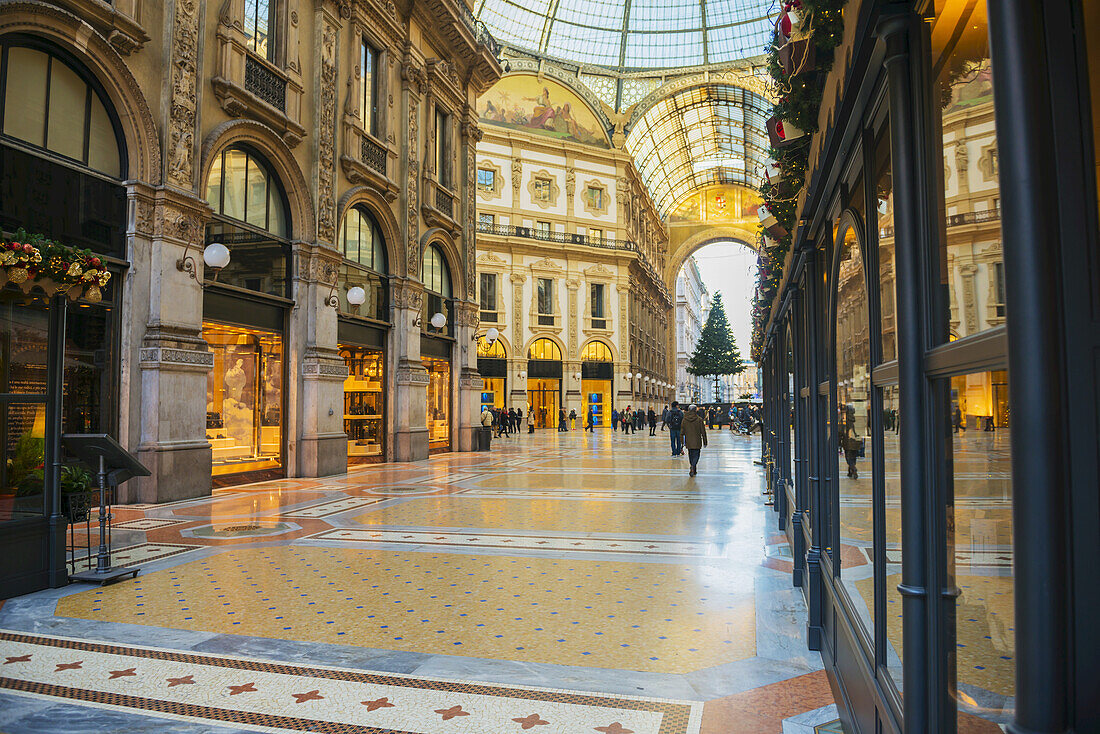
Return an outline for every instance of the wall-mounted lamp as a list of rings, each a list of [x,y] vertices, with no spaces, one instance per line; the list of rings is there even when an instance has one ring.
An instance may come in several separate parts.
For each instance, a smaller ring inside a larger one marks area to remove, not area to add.
[[[582,378],[581,377],[580,373],[575,373],[574,372],[573,377],[575,380],[579,380]]]
[[[206,268],[214,271],[214,280],[216,280],[220,270],[227,266],[231,259],[230,251],[224,244],[215,242],[206,246],[203,251],[203,258]],[[189,254],[191,247],[189,242],[182,257],[176,261],[177,270],[188,273],[191,279],[197,279],[196,264],[193,256]]]
[[[359,286],[353,286],[347,291],[345,296],[349,306],[360,306],[366,301],[366,290]],[[338,310],[340,303],[339,299],[335,294],[338,283],[334,283],[331,290],[325,301],[326,305]]]
[[[440,312],[436,312],[430,319],[430,325],[438,330],[442,330],[447,325],[447,319],[446,315]]]
[[[500,337],[499,330],[494,327],[490,327],[484,336],[488,344],[492,345]],[[480,337],[476,333],[471,336],[473,341],[478,341]]]
[[[517,376],[520,380],[525,379],[526,375],[525,371],[520,371],[517,375]]]

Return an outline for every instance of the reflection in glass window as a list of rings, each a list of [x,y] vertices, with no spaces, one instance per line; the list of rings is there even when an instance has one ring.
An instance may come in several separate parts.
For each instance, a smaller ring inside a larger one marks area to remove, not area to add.
[[[344,430],[348,439],[348,463],[365,463],[373,457],[381,457],[383,448],[384,393],[384,363],[382,350],[340,345],[340,352],[348,368],[348,375],[344,382]]]
[[[877,178],[875,186],[875,195],[878,232],[878,253],[880,313],[882,346],[881,362],[888,362],[897,358],[896,326],[895,247],[891,166],[890,136],[888,127],[880,137],[876,146],[875,159],[877,170]]]
[[[245,25],[246,47],[259,56],[269,61],[274,61],[274,43],[273,32],[275,20],[275,0],[244,0],[245,10]]]
[[[110,113],[109,101],[96,90],[82,71],[70,66],[58,56],[39,49],[5,44],[0,52],[3,56],[2,77],[4,96],[2,129],[4,134],[78,162],[112,177],[123,176],[122,146]]]
[[[422,262],[422,278],[425,288],[429,291],[445,298],[451,298],[451,282],[449,269],[442,253],[436,245],[429,245],[424,251]]]
[[[841,579],[857,612],[868,632],[873,631],[873,567],[869,559],[873,556],[871,448],[869,438],[871,403],[869,309],[860,244],[853,228],[843,227],[838,245],[836,336],[836,428],[838,455],[837,483],[840,497],[839,504]]]
[[[902,582],[902,519],[900,473],[899,426],[900,392],[898,386],[882,387],[883,419],[883,461],[885,496],[884,524],[885,528],[885,620],[887,643],[885,654],[886,669],[898,690],[902,691],[903,617],[903,607],[902,598],[897,588]]]
[[[533,197],[535,202],[550,204],[551,195],[551,180],[547,178],[536,177],[533,182]]]
[[[588,207],[597,210],[601,210],[603,207],[603,198],[604,192],[602,188],[594,187],[591,186],[586,189],[586,202]]]
[[[361,68],[360,83],[360,117],[364,130],[376,136],[379,134],[378,127],[379,116],[377,107],[379,94],[378,86],[379,64],[379,52],[369,43],[364,40],[361,44],[361,55],[360,62]]]
[[[281,465],[283,385],[283,345],[281,334],[256,329],[204,322],[202,337],[209,345],[214,357],[214,365],[207,378],[206,436],[212,447],[213,459],[213,472],[215,476],[277,467]]]
[[[594,319],[605,319],[605,284],[599,283],[593,283],[591,286],[591,317]]]
[[[479,277],[479,286],[480,308],[482,312],[495,312],[497,309],[497,273],[481,273]]]
[[[495,189],[495,170],[491,169],[479,169],[477,171],[477,187],[479,190],[492,193]]]
[[[950,379],[952,414],[952,491],[948,493],[947,525],[949,581],[960,590],[955,603],[956,644],[947,648],[955,656],[959,731],[980,731],[978,718],[996,722],[1011,721],[1014,712],[1015,676],[1015,648],[1013,518],[1013,489],[1011,471],[1010,428],[1006,371],[994,371],[957,376]]]
[[[997,266],[1003,261],[999,208],[998,145],[994,113],[994,93],[988,39],[986,0],[967,3],[947,3],[931,21],[930,32],[931,68],[938,73],[934,88],[941,104],[933,106],[933,121],[937,147],[943,148],[940,248],[947,302],[942,304],[935,335],[942,342],[983,332],[1004,323],[1004,302],[998,288]]]
[[[259,157],[244,149],[230,148],[223,151],[211,167],[207,180],[207,200],[216,214],[248,224],[279,237],[286,237],[286,218],[284,210],[282,189],[278,179]]]
[[[427,387],[427,406],[426,417],[429,436],[429,446],[433,448],[446,447],[449,443],[450,383],[450,364],[447,360],[424,357],[422,360],[428,372],[429,383]]]
[[[379,273],[386,273],[387,269],[384,238],[380,227],[372,215],[364,207],[356,205],[349,210],[345,218],[341,233],[341,243],[344,257]]]
[[[477,356],[481,358],[506,359],[506,351],[500,339],[496,339],[491,342],[483,336],[478,338],[477,347]]]
[[[537,310],[539,314],[544,314],[548,315],[554,313],[553,294],[553,279],[547,278],[538,278],[537,283]]]

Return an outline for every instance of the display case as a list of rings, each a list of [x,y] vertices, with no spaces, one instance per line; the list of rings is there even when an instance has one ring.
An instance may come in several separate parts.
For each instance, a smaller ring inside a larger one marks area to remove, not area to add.
[[[342,345],[340,349],[348,368],[348,374],[344,384],[344,430],[347,435],[349,464],[368,463],[381,460],[383,455],[384,413],[385,408],[384,389],[384,362],[382,350]]]
[[[426,357],[422,360],[428,372],[429,382],[427,389],[426,421],[429,435],[429,449],[445,449],[450,447],[450,361]]]

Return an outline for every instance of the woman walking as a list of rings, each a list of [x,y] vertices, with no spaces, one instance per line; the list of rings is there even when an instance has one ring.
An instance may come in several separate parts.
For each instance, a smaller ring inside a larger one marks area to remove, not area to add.
[[[690,466],[689,476],[695,476],[697,472],[697,466],[702,448],[707,446],[707,438],[705,421],[694,405],[690,405],[683,418],[682,427],[685,448],[687,448]]]
[[[648,421],[650,429],[649,436],[655,436],[656,434],[657,417],[654,410],[651,406],[648,411]]]
[[[576,425],[577,415],[575,409],[571,409],[569,415],[570,426],[570,430],[575,431]]]

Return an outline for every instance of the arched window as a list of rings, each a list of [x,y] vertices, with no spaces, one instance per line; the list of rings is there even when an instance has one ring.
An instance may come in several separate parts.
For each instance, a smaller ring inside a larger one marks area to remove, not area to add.
[[[287,221],[284,202],[285,198],[278,178],[263,159],[258,155],[244,148],[230,147],[223,151],[211,167],[207,180],[206,199],[217,215],[248,224],[282,238],[287,237]]]
[[[529,349],[528,360],[544,360],[561,361],[562,357],[561,352],[557,344],[552,340],[545,338],[540,338],[535,341]]]
[[[477,358],[506,359],[506,351],[501,343],[499,339],[490,342],[483,336],[478,338],[477,349]]]
[[[341,247],[344,257],[378,273],[388,273],[384,238],[380,227],[370,212],[364,206],[356,205],[346,213],[341,231]]]
[[[433,244],[425,248],[422,261],[422,280],[426,290],[444,298],[452,298],[450,271],[443,254],[437,246]]]
[[[598,341],[593,341],[586,345],[581,356],[581,360],[585,362],[612,362],[612,357],[611,350],[604,342]]]
[[[3,135],[53,153],[115,178],[121,178],[125,169],[125,145],[111,104],[94,77],[63,52],[35,39],[5,39],[2,43],[2,82],[3,86],[2,129]]]

